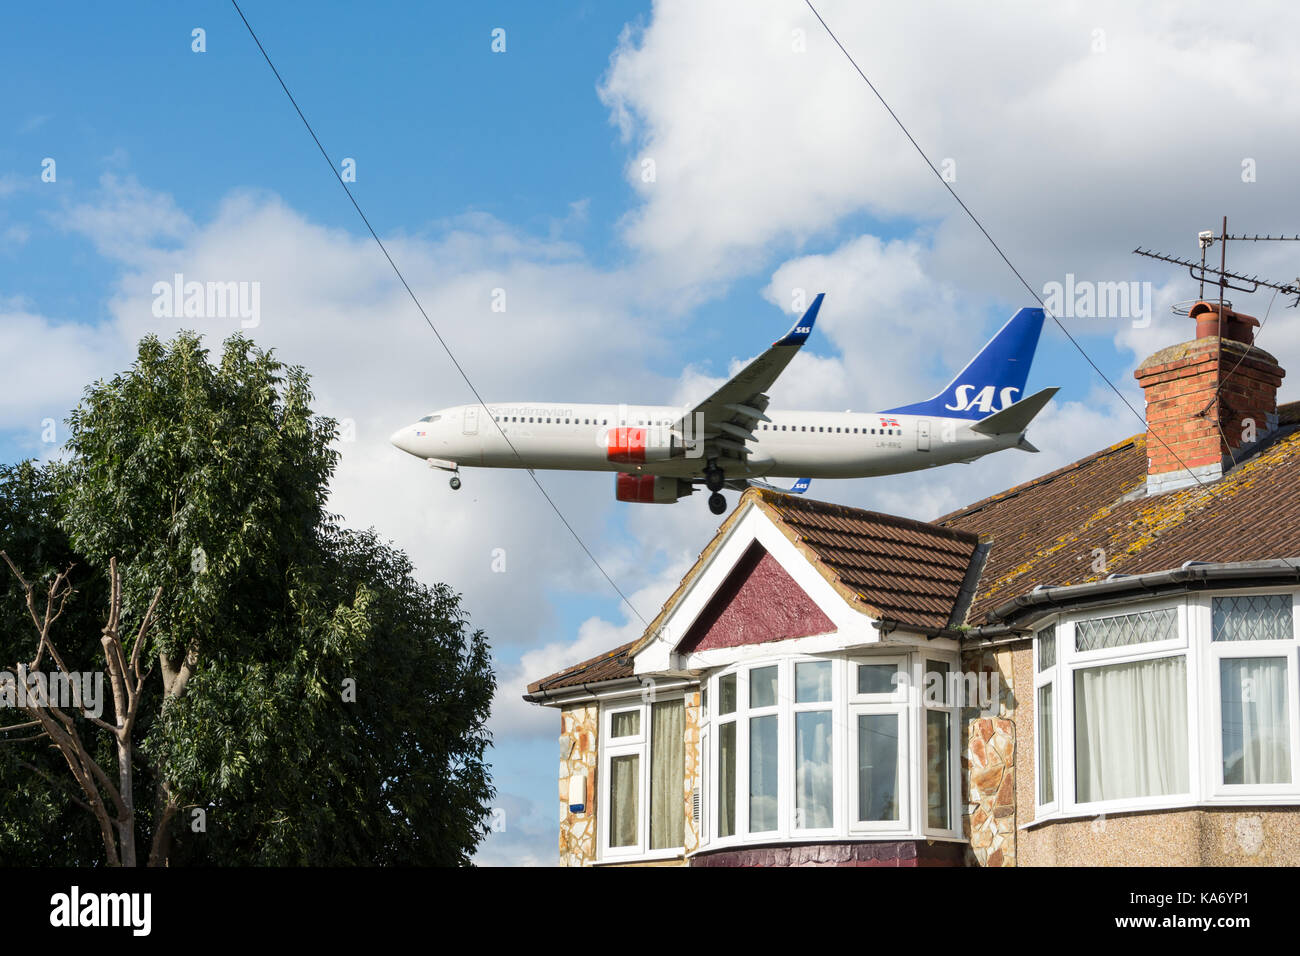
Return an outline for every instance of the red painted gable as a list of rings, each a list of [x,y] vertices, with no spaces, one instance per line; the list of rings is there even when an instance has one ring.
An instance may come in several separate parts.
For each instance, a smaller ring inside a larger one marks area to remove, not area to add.
[[[770,554],[755,541],[740,559],[678,645],[679,653],[760,643],[825,633],[835,630],[833,623]]]

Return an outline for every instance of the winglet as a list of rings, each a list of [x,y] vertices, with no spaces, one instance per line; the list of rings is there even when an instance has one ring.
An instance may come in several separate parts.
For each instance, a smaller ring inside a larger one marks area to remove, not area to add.
[[[774,346],[802,346],[811,333],[825,294],[819,293],[803,316],[799,319],[785,336],[773,343]]]
[[[790,493],[797,494],[802,494],[806,492],[810,486],[811,480],[810,478],[799,478],[790,489]]]

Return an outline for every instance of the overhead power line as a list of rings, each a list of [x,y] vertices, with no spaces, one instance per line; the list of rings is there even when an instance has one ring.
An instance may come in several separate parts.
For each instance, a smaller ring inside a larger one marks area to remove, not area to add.
[[[423,306],[349,188],[245,15],[236,0],[231,0],[233,6],[334,176],[395,274],[462,379],[522,465],[522,457],[493,415],[478,390]],[[587,557],[635,617],[648,627],[647,622],[596,557],[543,486],[532,469],[526,469],[528,476],[566,529]]]
[[[804,1],[827,33],[937,178],[1019,281],[1043,310],[1055,323],[1078,352],[1142,425],[1148,436],[1154,437],[1200,486],[1205,484],[1158,433],[1152,431],[1143,414],[1139,413],[1052,311],[1048,309],[1040,295],[1028,282],[975,214],[960,197],[950,183],[934,164],[903,122],[842,43],[810,0]]]

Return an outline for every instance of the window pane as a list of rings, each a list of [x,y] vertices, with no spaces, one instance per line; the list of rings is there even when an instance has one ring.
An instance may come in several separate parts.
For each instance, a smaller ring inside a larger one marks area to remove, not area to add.
[[[685,830],[684,786],[685,774],[685,709],[683,700],[655,702],[651,708],[650,850],[680,847],[684,846]]]
[[[778,718],[775,714],[750,719],[749,773],[750,779],[749,830],[753,832],[776,830],[778,826],[777,801],[778,773]]]
[[[1220,660],[1223,779],[1224,784],[1291,783],[1287,667],[1286,658],[1243,658]]]
[[[637,845],[637,832],[639,781],[639,755],[626,755],[610,758],[611,787],[609,837],[611,847],[629,847]]]
[[[617,738],[629,736],[637,736],[640,732],[640,710],[635,710],[613,713],[611,723],[611,737]]]
[[[1212,598],[1212,640],[1217,641],[1268,640],[1291,640],[1294,633],[1292,618],[1292,600],[1289,594],[1277,595],[1261,595]]]
[[[831,700],[831,681],[832,663],[828,661],[795,663],[796,687],[796,702],[818,702]]]
[[[832,720],[829,710],[796,713],[796,752],[795,785],[796,790],[795,825],[798,829],[830,828],[833,824]]]
[[[896,689],[896,676],[899,670],[895,664],[858,664],[857,669],[857,693],[862,694],[892,694]]]
[[[944,711],[926,711],[927,818],[927,827],[934,829],[950,829],[949,799],[950,761],[949,714]]]
[[[1038,689],[1037,750],[1037,770],[1039,782],[1039,804],[1046,804],[1054,801],[1054,754],[1053,749],[1054,735],[1054,717],[1053,684],[1047,684]]]
[[[932,706],[942,706],[948,702],[949,664],[943,661],[925,660],[925,679],[923,685],[924,704]]]
[[[717,813],[718,821],[718,833],[721,838],[735,835],[736,736],[736,722],[732,721],[722,725],[719,729],[718,788]]]
[[[776,665],[753,669],[749,673],[750,686],[749,693],[749,708],[757,708],[775,706],[777,702],[778,669]]]
[[[857,819],[862,822],[899,820],[898,791],[898,764],[899,748],[898,717],[895,713],[874,715],[859,715],[857,719],[858,747],[858,796]]]
[[[1038,641],[1038,671],[1042,671],[1051,668],[1055,663],[1055,624],[1039,631],[1037,635]]]
[[[719,695],[718,707],[720,715],[724,715],[734,713],[736,709],[736,675],[732,673],[719,678]]]
[[[1076,799],[1081,802],[1188,792],[1188,740],[1186,698],[1187,688],[1185,657],[1181,656],[1077,670],[1074,679]]]
[[[1127,646],[1151,642],[1177,639],[1177,609],[1168,609],[1145,611],[1080,622],[1075,625],[1075,638],[1076,650],[1084,651]]]

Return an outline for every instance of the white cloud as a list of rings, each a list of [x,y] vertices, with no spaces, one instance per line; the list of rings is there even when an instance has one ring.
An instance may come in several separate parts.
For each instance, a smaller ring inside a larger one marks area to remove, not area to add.
[[[1288,47],[1300,10],[1250,3],[1226,20],[1210,2],[1158,6],[1102,2],[1080,7],[1015,2],[994,6],[896,4],[883,7],[825,0],[821,13],[937,164],[953,160],[954,186],[1001,242],[1035,288],[1069,270],[1095,279],[1124,277],[1151,268],[1128,254],[1138,242],[1185,248],[1221,209],[1256,228],[1294,228],[1277,211],[1296,207],[1297,185],[1287,172],[1300,143],[1300,102],[1284,93],[1300,84],[1300,66]],[[599,91],[630,148],[628,178],[642,201],[624,223],[631,246],[670,265],[674,274],[709,279],[746,272],[766,251],[789,250],[859,215],[935,222],[935,270],[966,291],[1018,300],[1025,295],[806,8],[704,0],[659,0],[645,28],[625,31]],[[1242,161],[1257,161],[1258,182],[1242,183]],[[642,158],[655,160],[655,181],[642,182]],[[807,52],[796,52],[795,30],[803,31]],[[1206,135],[1205,116],[1216,117],[1213,136]]]

